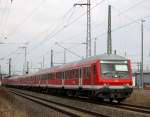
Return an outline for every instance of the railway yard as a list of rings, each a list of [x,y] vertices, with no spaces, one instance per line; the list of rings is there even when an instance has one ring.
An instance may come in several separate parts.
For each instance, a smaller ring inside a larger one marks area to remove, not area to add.
[[[120,0],[93,0],[11,0],[0,0],[0,117],[150,117],[150,13],[150,0]]]
[[[77,98],[62,96],[46,94],[37,93],[29,91],[16,89],[10,89],[1,88],[0,91],[0,99],[1,99],[0,103],[0,107],[1,117],[30,117],[34,116],[39,117],[52,117],[50,116],[57,117],[66,117],[70,116],[81,117],[81,116],[86,117],[135,117],[133,116],[140,117],[149,117],[150,115],[150,106],[149,102],[150,98],[150,92],[135,91],[131,96],[130,98],[120,104],[118,104],[115,102],[110,103],[106,102],[102,102],[97,99],[88,99],[83,97],[79,98]],[[142,101],[141,99],[142,96]]]

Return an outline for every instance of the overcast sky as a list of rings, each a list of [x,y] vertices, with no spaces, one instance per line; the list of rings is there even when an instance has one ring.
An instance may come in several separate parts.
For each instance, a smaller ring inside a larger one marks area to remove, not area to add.
[[[54,43],[58,42],[62,46],[69,49],[74,52],[83,57],[85,57],[85,44],[79,44],[85,42],[86,38],[86,6],[79,6],[73,7],[74,3],[85,3],[87,0],[11,0],[0,0],[0,43],[10,43],[8,44],[0,44],[0,63],[2,66],[3,71],[8,71],[8,58],[11,57],[12,59],[12,64],[13,72],[16,73],[22,72],[24,60],[24,50],[19,47],[27,46],[27,58],[31,65],[35,68],[39,68],[42,61],[43,55],[45,59],[45,67],[50,67],[50,50],[53,49],[54,51],[54,63],[63,63],[63,49]],[[91,0],[91,13],[92,35],[92,55],[93,53],[93,48],[94,38],[97,37],[97,54],[106,53],[107,29],[107,22],[108,4],[112,5],[112,44],[113,50],[117,50],[117,54],[130,58],[133,63],[133,66],[136,67],[135,63],[140,61],[141,26],[140,20],[143,19],[145,20],[144,25],[144,67],[150,69],[150,6],[150,0]],[[67,53],[67,62],[75,61],[80,59],[79,57],[75,56],[68,52]]]

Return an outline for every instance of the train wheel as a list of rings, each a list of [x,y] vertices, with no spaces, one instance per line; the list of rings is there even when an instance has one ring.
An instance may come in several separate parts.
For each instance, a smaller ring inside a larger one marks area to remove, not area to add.
[[[80,93],[79,91],[76,91],[74,97],[79,97]]]
[[[113,98],[111,98],[110,97],[109,102],[112,102],[113,100]]]
[[[121,101],[121,99],[117,99],[118,103],[119,105]]]
[[[118,98],[117,100],[119,104],[124,100],[126,99],[124,98]]]

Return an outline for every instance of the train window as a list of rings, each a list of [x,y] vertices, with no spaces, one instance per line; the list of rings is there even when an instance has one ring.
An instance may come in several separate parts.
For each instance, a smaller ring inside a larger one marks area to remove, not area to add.
[[[93,77],[96,78],[96,65],[94,65],[93,68]]]
[[[82,68],[80,68],[79,72],[79,76],[81,79],[82,75]]]
[[[64,79],[64,72],[61,72],[61,78]]]
[[[77,68],[75,71],[75,78],[78,79],[79,75],[78,70]]]
[[[47,81],[49,78],[49,74],[47,74]]]
[[[49,78],[47,79],[52,79],[52,74],[51,73],[47,74],[49,75]]]
[[[55,79],[55,73],[52,73],[52,79]]]
[[[96,74],[96,65],[93,66],[93,72],[95,76]]]
[[[65,79],[70,79],[71,75],[71,70],[67,71],[65,73]]]
[[[86,67],[86,77],[87,79],[90,78],[90,67]]]
[[[62,79],[63,75],[62,72],[58,72],[60,73],[56,73],[56,78],[58,79]]]
[[[45,79],[43,80],[47,80],[47,74],[45,74]]]
[[[64,79],[67,79],[67,72],[65,70],[64,75],[65,76]]]
[[[101,63],[101,72],[102,76],[106,77],[104,78],[110,78],[108,77],[115,78],[128,78],[129,75],[128,64],[122,63]]]

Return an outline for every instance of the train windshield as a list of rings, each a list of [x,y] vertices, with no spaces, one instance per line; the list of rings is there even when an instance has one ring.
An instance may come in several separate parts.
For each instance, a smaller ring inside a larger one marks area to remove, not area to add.
[[[112,62],[107,62],[101,63],[101,71],[102,77],[107,78],[128,78],[129,76],[129,71],[127,61],[125,62],[114,62],[110,63]]]

